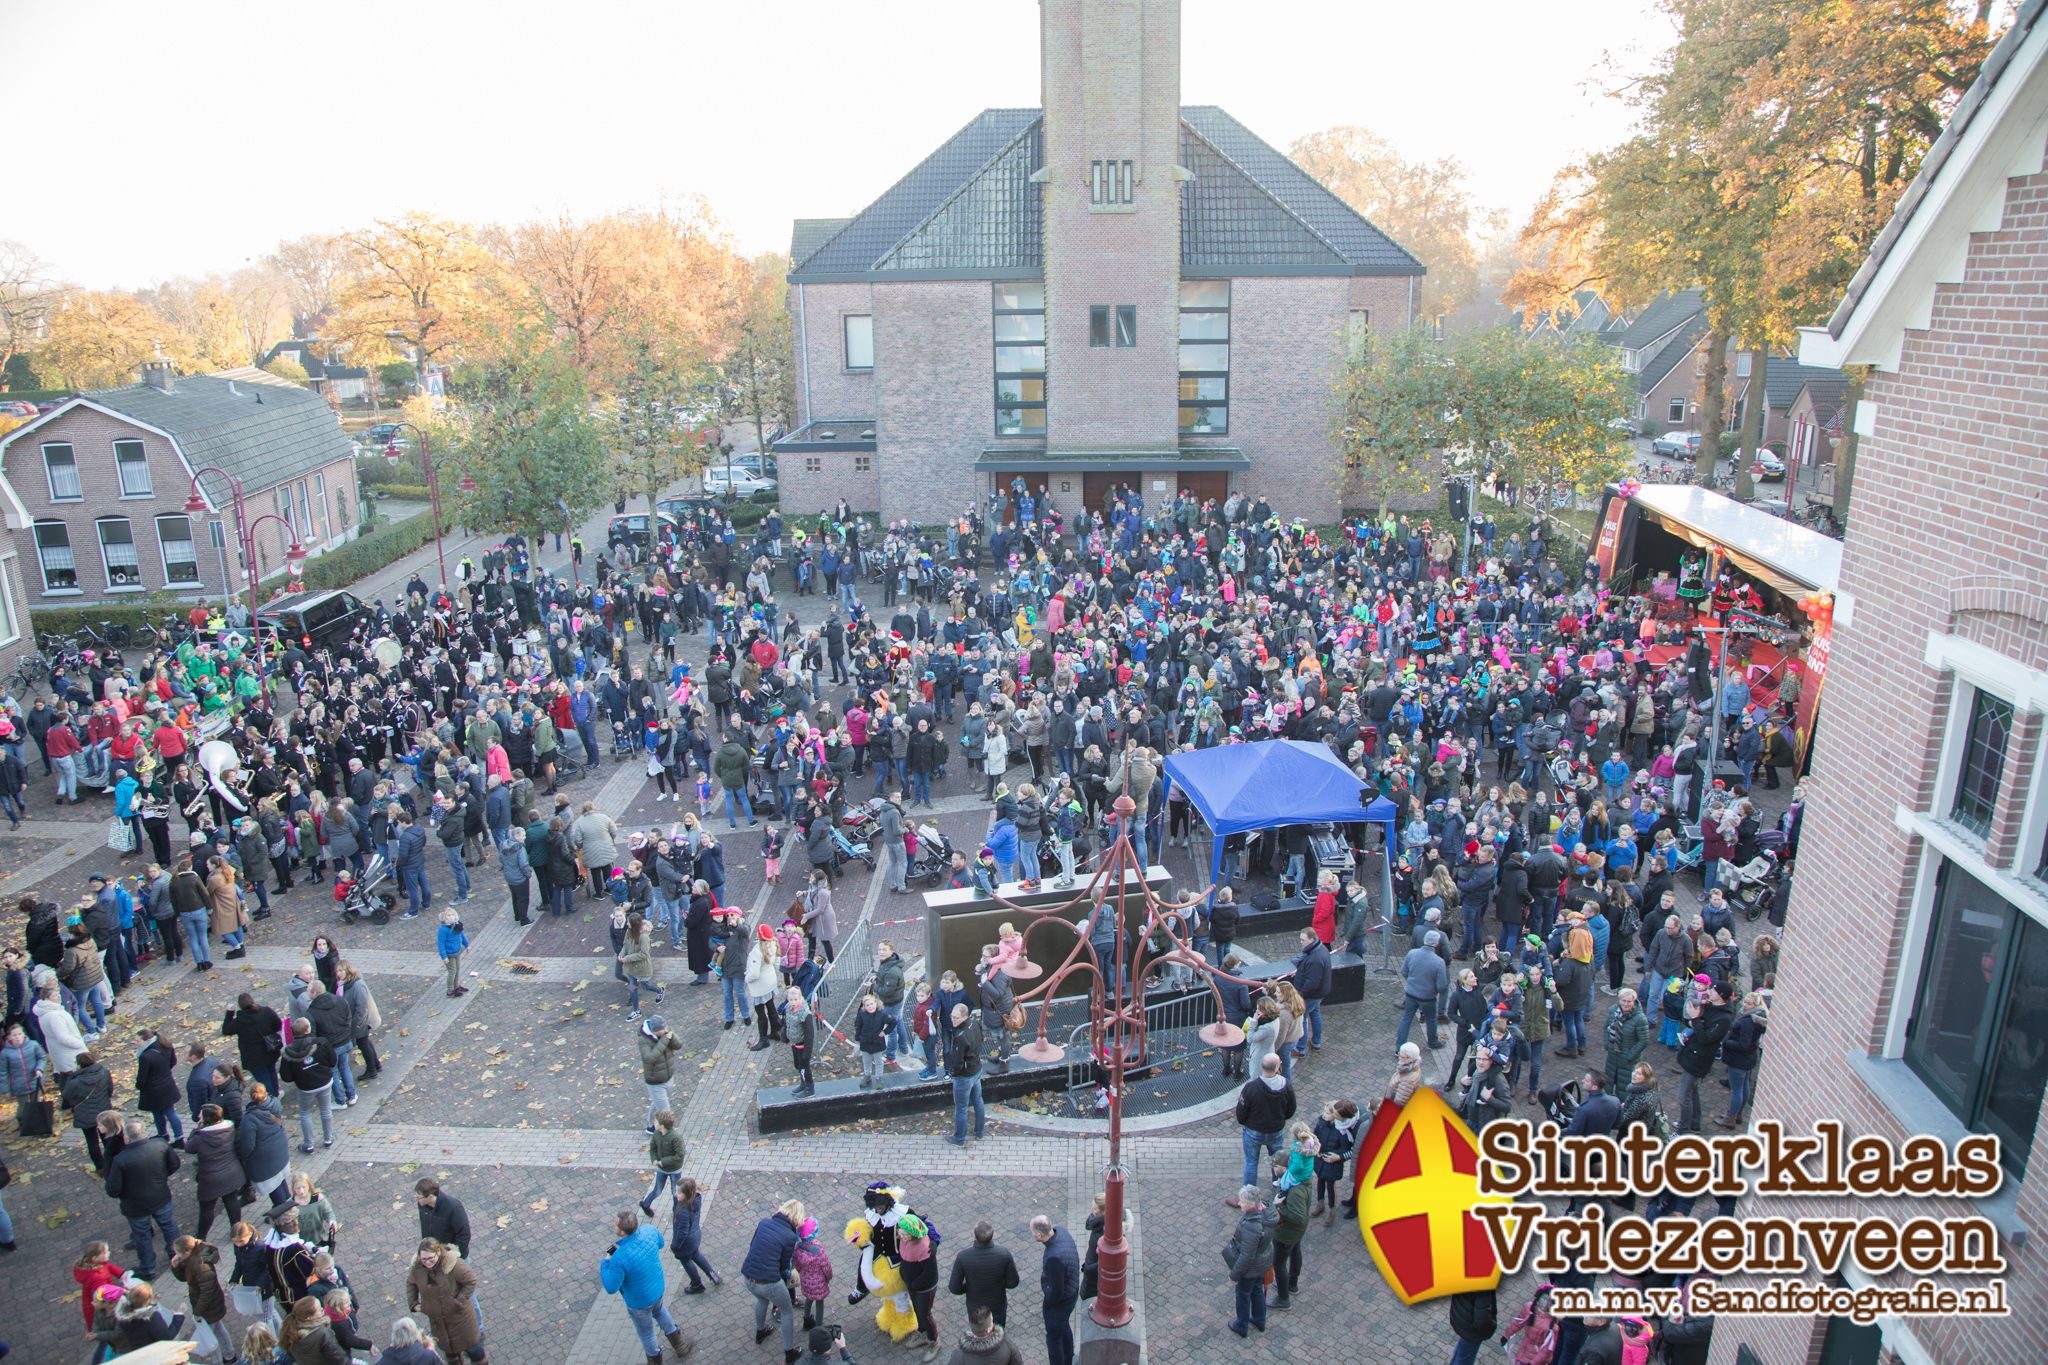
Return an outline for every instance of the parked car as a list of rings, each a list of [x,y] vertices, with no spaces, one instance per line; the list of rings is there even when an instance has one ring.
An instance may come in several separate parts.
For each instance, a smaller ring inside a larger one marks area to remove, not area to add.
[[[690,494],[658,500],[656,508],[666,517],[678,522],[704,512],[719,509],[722,500],[707,494]]]
[[[775,491],[778,486],[775,480],[758,476],[738,467],[737,462],[729,471],[723,463],[708,466],[703,472],[702,481],[705,491],[711,493],[729,494],[736,497],[750,497],[758,493]]]
[[[22,401],[0,402],[0,414],[32,419],[40,415],[37,405]]]
[[[732,457],[731,464],[735,471],[744,471],[756,477],[773,481],[778,478],[777,458],[772,455],[763,456],[757,453],[748,453]],[[721,466],[725,461],[717,461]]]
[[[1607,425],[1609,429],[1632,436],[1638,434],[1637,425],[1634,420],[1626,417],[1619,417],[1609,421]]]
[[[332,647],[346,642],[358,626],[370,618],[369,609],[351,593],[340,589],[306,594],[283,594],[262,605],[257,612],[260,623],[276,630],[289,641],[310,638],[316,647]]]
[[[1757,452],[1751,472],[1753,479],[1760,481],[1778,481],[1784,479],[1787,467],[1778,455],[1767,449],[1762,449]]]
[[[383,446],[395,441],[403,442],[402,429],[397,423],[386,423],[375,424],[365,433],[364,444]]]
[[[1654,439],[1652,443],[1652,453],[1661,456],[1695,456],[1700,448],[1701,436],[1697,431],[1670,431]]]
[[[639,547],[647,544],[649,529],[649,517],[645,512],[619,514],[612,517],[608,526],[607,544],[627,542]],[[657,511],[661,524],[667,527],[669,534],[673,537],[679,535],[679,523],[674,516]]]

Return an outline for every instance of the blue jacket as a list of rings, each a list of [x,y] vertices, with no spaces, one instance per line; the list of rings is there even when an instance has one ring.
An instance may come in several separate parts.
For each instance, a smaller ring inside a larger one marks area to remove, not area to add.
[[[1018,858],[1018,831],[1013,821],[1006,819],[998,819],[989,832],[987,843],[999,864],[1014,864]]]
[[[441,924],[437,931],[437,950],[440,957],[445,959],[468,948],[469,941],[464,931],[457,927]]]
[[[189,1110],[195,1121],[202,1106],[211,1102],[215,1084],[215,1074],[220,1064],[219,1058],[208,1056],[193,1066],[186,1077],[185,1090]]]
[[[416,824],[404,829],[397,837],[393,870],[401,872],[423,869],[426,832]]]
[[[658,1254],[666,1243],[660,1231],[650,1224],[642,1224],[631,1235],[621,1239],[600,1263],[600,1281],[605,1293],[619,1293],[628,1309],[643,1309],[662,1302],[665,1296],[665,1278]]]
[[[1080,1290],[1080,1271],[1075,1243],[1065,1229],[1055,1227],[1049,1240],[1043,1244],[1044,1252],[1041,1274],[1041,1290],[1044,1306],[1050,1309],[1070,1309],[1078,1299]]]
[[[759,1283],[774,1283],[788,1278],[793,1268],[793,1253],[799,1239],[796,1228],[779,1212],[758,1222],[741,1269],[742,1278]]]
[[[701,1194],[691,1200],[675,1202],[671,1235],[672,1252],[679,1259],[687,1259],[698,1251],[701,1245],[701,1221],[702,1199]]]

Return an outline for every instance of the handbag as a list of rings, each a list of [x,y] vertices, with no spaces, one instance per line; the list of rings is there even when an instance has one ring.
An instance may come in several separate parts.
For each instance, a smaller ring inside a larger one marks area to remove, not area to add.
[[[369,993],[366,986],[365,992],[366,1000],[365,1018],[368,1025],[373,1031],[382,1027],[383,1019],[373,994]]]
[[[1013,1032],[1021,1031],[1026,1027],[1027,1019],[1025,1008],[1019,1003],[1013,1005],[1003,1017],[1003,1025],[1005,1029]]]
[[[19,1102],[17,1106],[17,1117],[20,1134],[25,1137],[54,1137],[54,1102],[43,1097],[41,1082],[38,1075],[35,1093],[30,1097]]]
[[[133,852],[136,846],[134,832],[128,822],[117,817],[109,820],[106,845],[109,849],[123,854]]]

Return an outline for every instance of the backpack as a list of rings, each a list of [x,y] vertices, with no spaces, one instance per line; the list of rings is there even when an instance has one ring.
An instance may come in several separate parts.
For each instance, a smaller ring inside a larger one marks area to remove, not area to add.
[[[1617,932],[1622,941],[1633,943],[1640,933],[1643,922],[1641,913],[1632,899],[1624,909]]]

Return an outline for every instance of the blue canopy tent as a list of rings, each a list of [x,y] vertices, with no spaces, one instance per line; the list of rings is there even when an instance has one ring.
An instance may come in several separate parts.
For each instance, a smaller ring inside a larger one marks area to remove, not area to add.
[[[1323,744],[1289,740],[1272,740],[1246,744],[1220,746],[1169,756],[1164,763],[1168,797],[1177,785],[1202,817],[1212,834],[1210,881],[1213,886],[1220,877],[1224,840],[1230,835],[1294,824],[1375,822],[1384,825],[1387,851],[1383,905],[1391,907],[1391,861],[1395,849],[1397,807],[1384,797],[1366,798],[1371,789]]]

